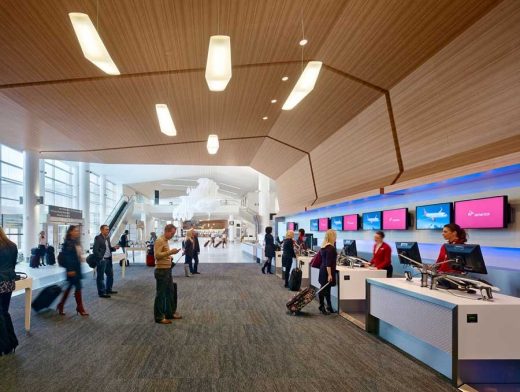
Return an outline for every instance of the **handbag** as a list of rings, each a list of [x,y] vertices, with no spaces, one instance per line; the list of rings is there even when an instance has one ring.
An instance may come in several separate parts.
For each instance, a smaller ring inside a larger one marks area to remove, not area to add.
[[[314,268],[320,268],[322,263],[321,253],[319,250],[312,258],[310,264],[311,267]]]
[[[86,261],[90,268],[94,268],[93,269],[97,267],[97,262],[98,260],[96,256],[92,253],[87,256]]]

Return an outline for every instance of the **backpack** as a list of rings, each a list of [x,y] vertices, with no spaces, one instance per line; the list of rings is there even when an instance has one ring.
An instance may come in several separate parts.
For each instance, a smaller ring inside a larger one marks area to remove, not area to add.
[[[97,261],[98,261],[96,256],[92,253],[87,256],[86,261],[90,268],[91,268],[95,269],[97,266]]]

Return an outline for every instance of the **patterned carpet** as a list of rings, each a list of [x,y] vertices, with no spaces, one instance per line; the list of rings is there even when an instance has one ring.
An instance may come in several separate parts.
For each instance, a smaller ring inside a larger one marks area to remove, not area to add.
[[[134,265],[127,269],[126,279],[121,282],[117,268],[115,289],[120,292],[111,299],[97,298],[94,282],[90,276],[83,281],[87,309],[92,315],[86,319],[74,313],[73,297],[69,299],[65,317],[59,317],[54,310],[33,315],[31,337],[23,333],[23,296],[14,297],[11,309],[20,343],[15,355],[0,358],[0,391],[191,391],[386,391],[454,391],[447,380],[339,317],[319,315],[315,301],[306,308],[307,315],[290,316],[285,313],[285,303],[292,295],[282,287],[282,281],[274,276],[263,276],[255,264],[201,264],[202,274],[192,278],[176,277],[179,288],[179,311],[185,317],[171,325],[154,324],[152,307],[155,287],[152,268]],[[181,274],[181,265],[174,269],[176,275]]]

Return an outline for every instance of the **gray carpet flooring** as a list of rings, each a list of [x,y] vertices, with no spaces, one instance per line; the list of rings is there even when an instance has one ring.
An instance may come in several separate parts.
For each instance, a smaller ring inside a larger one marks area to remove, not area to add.
[[[83,281],[87,309],[92,315],[86,319],[74,313],[73,298],[69,299],[66,316],[60,318],[54,310],[33,315],[31,336],[23,332],[23,296],[13,298],[11,311],[20,342],[16,354],[0,358],[0,391],[226,391],[436,391],[455,391],[446,379],[372,336],[340,317],[319,315],[316,302],[309,305],[303,316],[288,316],[285,311],[285,302],[293,295],[281,287],[283,282],[274,276],[261,275],[258,265],[244,264],[201,264],[201,275],[192,278],[176,277],[179,288],[179,310],[185,318],[170,325],[154,324],[152,308],[155,286],[152,269],[133,265],[127,269],[127,277],[122,281],[116,273],[115,289],[120,292],[111,299],[97,298],[94,281],[89,277]],[[173,270],[180,275],[182,265]]]

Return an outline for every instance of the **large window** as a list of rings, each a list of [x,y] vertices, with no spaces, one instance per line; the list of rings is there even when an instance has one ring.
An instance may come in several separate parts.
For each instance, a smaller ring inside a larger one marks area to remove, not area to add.
[[[101,205],[100,192],[101,188],[100,183],[100,177],[94,173],[90,173],[90,232],[91,242],[93,242],[96,235],[98,234],[101,220]]]
[[[20,207],[20,199],[23,195],[23,155],[22,153],[2,145],[0,151],[0,207]]]
[[[73,187],[74,173],[73,167],[68,163],[56,160],[44,160],[45,182],[45,204],[69,208],[73,208],[74,191]]]

